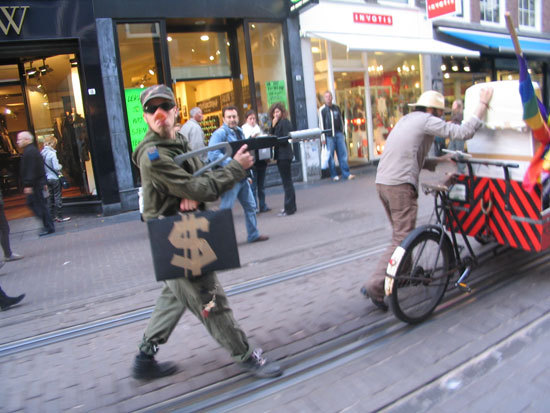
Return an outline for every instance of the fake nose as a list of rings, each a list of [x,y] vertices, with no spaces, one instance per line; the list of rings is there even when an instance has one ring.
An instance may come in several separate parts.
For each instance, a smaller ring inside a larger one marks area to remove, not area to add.
[[[166,118],[166,113],[162,110],[157,110],[154,116],[154,120],[157,121],[161,121],[161,122],[165,120]]]

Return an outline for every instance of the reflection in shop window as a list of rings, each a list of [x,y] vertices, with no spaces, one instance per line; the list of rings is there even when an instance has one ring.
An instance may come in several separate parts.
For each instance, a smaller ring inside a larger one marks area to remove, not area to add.
[[[250,42],[254,71],[254,76],[256,84],[256,100],[260,127],[267,131],[271,122],[268,118],[268,112],[269,108],[273,103],[280,102],[288,109],[288,91],[286,81],[286,67],[284,53],[284,44],[281,24],[277,23],[249,23]]]
[[[117,25],[118,41],[127,115],[132,152],[143,138],[148,128],[143,118],[143,114],[139,98],[141,91],[145,88],[159,83],[158,75],[160,58],[160,28],[158,23],[123,23]]]

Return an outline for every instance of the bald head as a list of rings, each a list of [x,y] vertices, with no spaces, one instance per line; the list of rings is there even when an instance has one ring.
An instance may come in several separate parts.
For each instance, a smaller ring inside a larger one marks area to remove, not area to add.
[[[20,148],[24,148],[30,144],[34,141],[34,137],[30,132],[26,131],[23,131],[17,134],[17,144]]]

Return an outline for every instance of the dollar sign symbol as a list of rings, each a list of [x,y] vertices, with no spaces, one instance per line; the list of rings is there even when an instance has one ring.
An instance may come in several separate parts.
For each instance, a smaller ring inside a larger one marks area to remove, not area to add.
[[[172,257],[171,264],[191,272],[193,276],[197,276],[201,275],[203,267],[213,262],[218,258],[208,243],[206,239],[198,237],[198,230],[205,232],[209,232],[209,221],[204,217],[196,217],[191,214],[186,214],[182,216],[182,220],[174,223],[172,230],[167,238],[173,246],[179,249],[183,249],[184,256],[181,256],[176,254]]]

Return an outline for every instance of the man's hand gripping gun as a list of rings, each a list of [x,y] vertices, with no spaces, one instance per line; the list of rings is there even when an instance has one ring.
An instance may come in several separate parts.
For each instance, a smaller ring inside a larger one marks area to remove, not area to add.
[[[193,175],[196,176],[200,175],[207,170],[219,165],[226,159],[230,157],[239,150],[242,145],[246,144],[249,151],[279,146],[286,143],[293,143],[315,139],[319,139],[322,133],[329,132],[316,128],[308,129],[290,132],[288,136],[283,137],[269,136],[262,136],[255,138],[244,139],[231,142],[223,142],[219,144],[203,148],[190,152],[176,156],[174,160],[180,167],[186,159],[192,158],[214,150],[220,150],[224,151],[224,155],[216,160],[207,164],[195,172]]]

